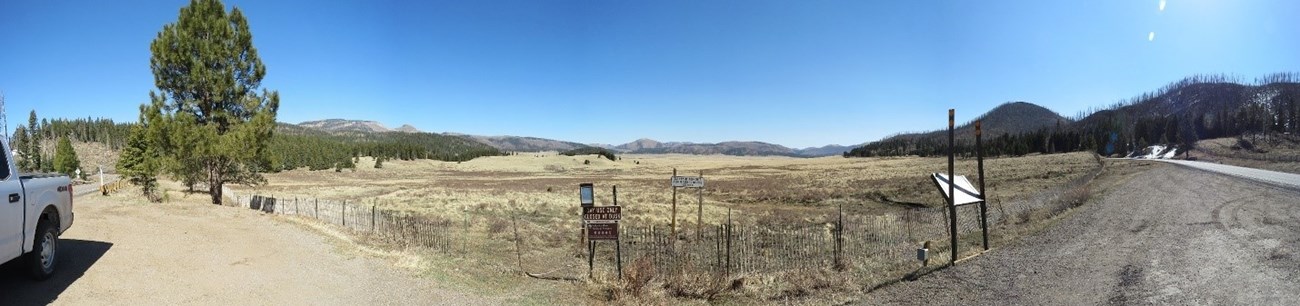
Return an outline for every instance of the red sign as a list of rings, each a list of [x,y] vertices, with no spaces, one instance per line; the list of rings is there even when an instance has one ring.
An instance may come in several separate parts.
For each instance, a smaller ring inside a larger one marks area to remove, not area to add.
[[[588,240],[619,240],[618,223],[594,223],[587,225],[588,235]]]

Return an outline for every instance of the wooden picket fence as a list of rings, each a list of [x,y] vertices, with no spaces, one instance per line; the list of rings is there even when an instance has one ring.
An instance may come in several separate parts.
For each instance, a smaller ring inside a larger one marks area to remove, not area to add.
[[[674,240],[668,224],[652,224],[624,221],[620,230],[622,255],[625,265],[643,256],[651,261],[658,272],[665,273],[684,267],[706,273],[747,274],[794,271],[861,269],[874,270],[916,265],[915,250],[924,240],[943,241],[947,238],[946,210],[937,208],[909,209],[903,214],[879,216],[853,216],[836,213],[825,214],[826,222],[801,224],[720,223],[703,226],[704,232],[696,233],[694,225],[682,228]],[[532,271],[554,272],[566,278],[581,278],[587,276],[585,255],[577,219],[560,225],[542,218],[533,219],[493,214],[468,214],[460,219],[384,209],[372,204],[311,198],[283,198],[255,195],[239,201],[248,207],[270,213],[313,220],[342,228],[378,243],[406,247],[416,247],[460,258],[496,259],[495,265]],[[959,207],[959,235],[979,232],[977,205]],[[599,273],[614,274],[614,242],[599,242],[596,268]],[[947,258],[946,244],[935,243],[931,255],[935,258]],[[525,232],[527,237],[522,239],[511,232]],[[1001,217],[992,217],[990,222],[997,222]]]

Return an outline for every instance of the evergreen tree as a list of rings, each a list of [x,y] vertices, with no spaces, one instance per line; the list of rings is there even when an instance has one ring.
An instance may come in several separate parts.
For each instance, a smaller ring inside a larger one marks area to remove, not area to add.
[[[74,149],[68,137],[61,137],[56,147],[53,163],[54,171],[71,176],[74,176],[76,172],[80,167],[80,162]]]
[[[375,161],[374,168],[379,169],[379,168],[383,168],[382,163],[384,159],[382,156],[377,156]]]
[[[153,104],[163,104],[163,119],[183,122],[169,126],[172,132],[184,134],[190,141],[172,144],[162,152],[168,160],[168,167],[182,177],[193,172],[201,172],[213,204],[221,204],[223,186],[228,183],[257,184],[265,181],[259,173],[268,170],[269,159],[266,151],[275,126],[275,119],[279,104],[279,93],[260,88],[266,70],[253,43],[247,20],[237,6],[228,12],[219,0],[192,0],[189,5],[181,9],[176,22],[165,25],[152,42],[150,64],[158,91],[149,93]]]
[[[32,170],[32,159],[27,154],[31,151],[29,150],[30,142],[27,129],[20,124],[15,130],[10,150],[17,153],[16,160],[16,164],[19,170],[23,172],[28,172]]]
[[[160,157],[150,144],[147,125],[142,118],[142,124],[132,127],[116,167],[118,172],[124,176],[132,183],[141,187],[142,192],[150,201],[157,202],[161,199],[157,195],[157,177],[159,170],[158,164]]]
[[[28,149],[24,154],[29,161],[29,171],[38,172],[45,171],[44,166],[45,164],[42,158],[41,141],[42,137],[39,128],[36,114],[33,109],[29,114],[29,126],[27,140],[28,140],[27,149]]]

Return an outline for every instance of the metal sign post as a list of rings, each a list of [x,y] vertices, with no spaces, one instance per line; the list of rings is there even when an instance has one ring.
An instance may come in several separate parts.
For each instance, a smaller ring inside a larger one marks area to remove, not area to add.
[[[619,230],[619,222],[621,218],[621,208],[617,202],[617,190],[614,186],[614,206],[595,206],[594,201],[587,201],[594,198],[592,184],[580,184],[580,199],[584,204],[589,203],[593,205],[582,207],[582,221],[584,225],[584,235],[587,241],[589,272],[589,278],[593,276],[594,269],[595,241],[612,241],[616,242],[616,261],[619,278],[622,278],[621,244]]]

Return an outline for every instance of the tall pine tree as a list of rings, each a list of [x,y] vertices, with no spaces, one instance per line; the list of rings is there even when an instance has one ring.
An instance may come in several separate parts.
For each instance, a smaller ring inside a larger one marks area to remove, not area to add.
[[[31,158],[27,155],[29,151],[30,142],[27,129],[24,126],[20,125],[14,131],[13,141],[11,143],[12,148],[10,148],[12,151],[17,152],[18,158],[16,158],[16,163],[19,170],[25,172],[32,170],[31,162]]]
[[[222,202],[222,188],[226,183],[257,184],[265,181],[260,174],[268,163],[266,149],[274,128],[279,104],[279,93],[260,88],[266,70],[253,44],[248,22],[239,7],[228,11],[219,0],[192,0],[188,6],[181,8],[177,22],[165,25],[151,44],[150,64],[158,91],[149,93],[154,105],[161,105],[162,119],[180,123],[167,125],[171,132],[184,134],[188,141],[171,143],[160,151],[171,173],[185,179],[197,171],[206,184],[213,205]]]
[[[45,164],[42,157],[41,143],[42,137],[38,123],[36,114],[33,109],[29,114],[29,120],[26,151],[24,155],[28,160],[29,171],[36,172],[46,171]]]

